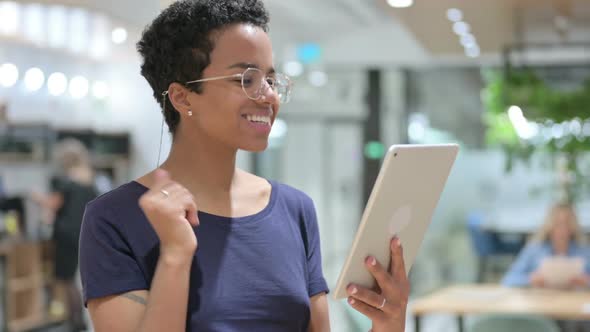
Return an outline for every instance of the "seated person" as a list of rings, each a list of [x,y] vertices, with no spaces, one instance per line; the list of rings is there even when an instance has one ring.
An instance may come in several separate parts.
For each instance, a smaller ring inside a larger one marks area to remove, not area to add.
[[[584,259],[584,273],[571,279],[568,286],[570,288],[586,287],[590,286],[590,248],[585,243],[584,235],[581,230],[573,207],[567,204],[557,204],[550,210],[545,223],[522,250],[502,281],[503,285],[515,287],[531,286],[536,287],[549,287],[540,269],[544,259],[558,256],[573,257],[580,257]]]

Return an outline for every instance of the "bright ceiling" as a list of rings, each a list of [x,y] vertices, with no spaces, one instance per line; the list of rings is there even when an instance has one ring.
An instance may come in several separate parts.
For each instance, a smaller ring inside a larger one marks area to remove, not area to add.
[[[271,15],[271,36],[278,56],[288,58],[297,44],[309,42],[319,43],[323,50],[323,59],[327,64],[346,65],[415,65],[450,62],[460,64],[469,64],[491,60],[497,62],[502,49],[505,45],[519,41],[550,42],[579,42],[590,43],[590,0],[416,0],[413,6],[401,9],[388,7],[386,0],[264,0]],[[38,0],[36,2],[78,5],[101,10],[139,30],[172,0]],[[450,7],[460,9],[481,50],[481,56],[476,58],[467,57],[457,35],[452,32],[452,24],[445,15]],[[556,26],[566,27],[560,35]]]

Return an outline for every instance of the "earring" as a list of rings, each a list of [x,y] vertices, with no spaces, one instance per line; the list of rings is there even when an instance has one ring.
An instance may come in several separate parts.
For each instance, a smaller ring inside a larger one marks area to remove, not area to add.
[[[193,112],[192,111],[188,111],[188,115],[190,118],[193,114]]]

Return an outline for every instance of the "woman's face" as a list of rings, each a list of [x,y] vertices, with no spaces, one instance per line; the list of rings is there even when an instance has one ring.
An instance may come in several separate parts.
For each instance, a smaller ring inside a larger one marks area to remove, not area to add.
[[[240,79],[228,79],[211,81],[203,83],[202,94],[190,93],[187,98],[194,116],[183,119],[186,125],[184,129],[193,132],[187,134],[206,142],[218,142],[230,148],[252,151],[262,151],[267,147],[269,134],[279,109],[279,98],[265,83],[259,100],[250,100],[243,90]],[[246,68],[258,68],[266,75],[272,76],[274,72],[272,48],[269,36],[260,28],[245,24],[236,24],[226,28],[214,35],[214,42],[215,46],[210,56],[211,63],[203,72],[202,78],[231,75],[243,73]],[[259,117],[254,122],[251,116]]]
[[[560,209],[555,212],[554,217],[553,223],[550,235],[552,242],[559,245],[567,245],[569,242],[573,234],[573,230],[571,229],[569,220],[572,216],[570,211],[566,209]]]

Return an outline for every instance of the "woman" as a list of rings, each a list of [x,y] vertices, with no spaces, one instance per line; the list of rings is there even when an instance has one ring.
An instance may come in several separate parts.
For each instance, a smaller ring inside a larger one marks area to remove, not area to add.
[[[267,147],[270,130],[279,110],[279,104],[288,100],[290,89],[289,79],[274,70],[270,40],[267,33],[268,15],[260,0],[182,0],[174,3],[160,14],[144,32],[137,48],[143,57],[142,74],[151,85],[173,138],[171,152],[161,167],[105,195],[88,205],[81,235],[81,271],[85,296],[95,331],[329,331],[327,295],[328,289],[322,273],[319,234],[313,202],[302,192],[285,185],[263,179],[236,168],[237,150],[262,151]],[[404,330],[406,304],[409,291],[399,242],[392,241],[392,273],[385,271],[390,262],[378,262],[368,257],[366,264],[379,283],[380,293],[351,284],[349,304],[373,320],[373,332]]]
[[[557,256],[582,257],[585,262],[584,274],[573,278],[570,282],[568,286],[572,288],[579,287],[586,287],[590,286],[590,248],[586,247],[584,235],[579,226],[575,212],[572,206],[567,204],[557,204],[550,210],[545,223],[531,239],[530,243],[525,247],[519,255],[515,263],[511,267],[503,280],[503,284],[509,286],[524,286],[547,287],[545,279],[539,269],[543,260],[548,257]]]
[[[82,297],[75,281],[78,264],[78,244],[82,219],[86,204],[97,196],[94,184],[94,173],[90,163],[89,153],[82,143],[74,139],[65,139],[57,144],[54,153],[54,161],[56,168],[56,174],[51,180],[51,192],[46,195],[34,192],[32,199],[44,207],[49,216],[47,220],[53,223],[53,240],[55,247],[55,265],[54,269],[58,292],[65,292],[69,316],[68,320],[72,329],[76,331],[86,330],[82,313]],[[52,308],[58,308],[58,302],[52,302]]]

